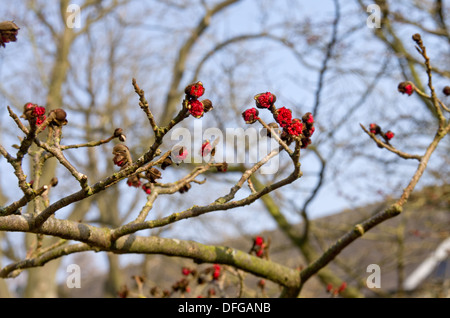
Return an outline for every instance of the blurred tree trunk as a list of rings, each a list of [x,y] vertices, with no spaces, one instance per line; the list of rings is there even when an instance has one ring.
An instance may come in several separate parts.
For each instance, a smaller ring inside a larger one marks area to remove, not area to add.
[[[56,277],[56,273],[60,265],[61,260],[56,260],[51,262],[50,262],[43,267],[34,268],[27,271],[28,275],[27,282],[23,297],[26,298],[57,298],[58,296]],[[54,239],[52,239],[47,242],[54,242]]]
[[[62,93],[62,86],[66,80],[70,65],[69,62],[69,54],[75,37],[72,29],[64,27],[62,33],[55,36],[56,49],[54,62],[52,68],[48,90],[46,106],[47,111],[62,107],[63,102]],[[58,296],[57,290],[56,273],[60,264],[59,260],[48,264],[42,268],[37,268],[29,271],[24,297],[29,298],[39,297],[40,298],[50,298]],[[53,158],[46,161],[41,178],[41,184],[48,184],[51,179],[56,175],[57,160]],[[49,238],[45,238],[43,242],[44,247],[54,243],[59,239]],[[61,13],[65,11],[69,1],[65,0],[60,2]],[[28,238],[26,241],[30,241],[34,242],[36,236],[32,234],[27,234]],[[64,16],[60,17],[65,20]]]
[[[11,297],[11,295],[7,284],[6,283],[5,279],[0,279],[0,298],[7,298]],[[0,268],[2,267],[2,263],[1,261],[3,257],[3,253],[1,248],[0,250]],[[4,234],[2,233],[0,233],[0,241],[2,241]],[[1,188],[0,190],[0,200],[1,198]],[[1,199],[0,202],[2,202]]]
[[[38,17],[48,28],[52,34],[56,49],[50,74],[46,104],[47,111],[58,108],[65,108],[63,94],[63,87],[67,80],[71,67],[69,56],[75,39],[81,34],[90,32],[89,26],[109,12],[118,5],[116,1],[108,7],[102,8],[96,17],[86,21],[83,29],[79,31],[72,28],[66,27],[67,8],[69,4],[69,0],[64,0],[59,2],[59,18],[63,26],[61,32],[56,32],[56,29],[52,26],[51,21],[44,16],[43,12],[36,11]],[[48,264],[43,268],[34,269],[28,272],[28,277],[27,286],[24,297],[57,297],[57,289],[56,274],[60,264],[59,260]],[[56,175],[57,160],[53,158],[46,161],[41,178],[41,184],[47,184]],[[82,219],[92,206],[92,200],[86,200],[76,204],[70,219]],[[96,158],[90,160],[86,166],[92,168],[87,171],[91,177],[95,180],[97,173]],[[44,247],[55,243],[56,239],[50,238],[45,238],[41,245]],[[27,234],[27,250],[35,241],[35,235],[31,235]],[[92,138],[89,127],[86,130],[86,140]],[[93,2],[87,2],[82,6],[92,6],[97,5]],[[116,269],[116,261],[110,268]],[[90,158],[92,155],[92,150],[88,149]],[[89,125],[88,118],[85,125]],[[91,87],[89,89],[93,90],[95,88]]]
[[[107,279],[104,286],[104,297],[117,297],[120,287],[123,286],[124,282],[123,272],[122,271],[119,262],[119,256],[115,254],[109,253],[107,255],[109,267],[107,275]]]

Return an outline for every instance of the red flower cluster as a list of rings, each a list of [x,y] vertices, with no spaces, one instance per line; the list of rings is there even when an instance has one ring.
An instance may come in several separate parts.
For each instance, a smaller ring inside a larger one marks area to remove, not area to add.
[[[285,128],[288,133],[293,136],[300,136],[298,135],[302,134],[303,128],[303,124],[299,119],[295,118],[296,119],[293,119],[291,123]]]
[[[254,98],[256,102],[256,106],[259,108],[271,108],[274,104],[276,100],[276,96],[273,94],[269,92],[265,92],[267,93],[262,93],[255,96]]]
[[[327,286],[327,290],[326,288],[327,292],[331,292],[333,290],[333,286],[330,282]]]
[[[303,122],[308,125],[310,125],[314,124],[314,119],[312,113],[309,112],[305,114],[302,118]]]
[[[192,272],[189,268],[183,267],[182,269],[182,273],[184,276],[188,276]]]
[[[188,85],[185,89],[185,94],[191,98],[196,99],[200,97],[204,94],[205,90],[205,89],[202,82],[198,82]]]
[[[32,125],[34,124],[38,126],[39,126],[44,122],[46,118],[45,113],[45,107],[38,106],[37,104],[30,103],[26,103],[24,106],[24,111],[22,116],[20,117],[27,119]]]
[[[292,111],[286,107],[276,108],[275,106],[276,96],[269,92],[257,94],[254,98],[257,108],[268,109],[271,111],[276,123],[269,124],[269,126],[273,124],[277,127],[281,127],[283,131],[280,136],[282,140],[286,141],[289,145],[294,139],[296,139],[302,142],[302,148],[306,148],[311,142],[311,137],[315,131],[313,114],[309,113],[306,113],[301,120],[297,118],[292,118]],[[242,114],[244,120],[247,124],[251,124],[257,121],[259,113],[257,109],[253,108],[244,111]],[[269,138],[272,135],[268,134]]]
[[[414,91],[414,87],[412,83],[410,82],[400,82],[398,86],[398,91],[403,94],[406,94],[410,96]]]
[[[253,241],[253,245],[249,253],[251,253],[249,254],[255,253],[256,257],[267,258],[267,252],[268,244],[266,244],[262,236],[256,236]]]
[[[127,184],[129,187],[133,187],[137,188],[141,187],[142,184],[138,176],[132,176],[127,180]]]
[[[310,139],[315,131],[314,122],[314,118],[312,114],[313,113],[308,112],[302,116],[302,121],[304,125],[303,130],[302,144],[302,148],[306,148],[310,143],[311,145],[311,139]]]
[[[262,289],[264,289],[266,285],[266,283],[264,279],[260,279],[258,282],[257,286]]]
[[[382,136],[388,144],[388,142],[396,135],[391,131],[390,130],[385,133],[381,130],[380,125],[379,127],[376,123],[372,123],[369,125],[369,129],[370,133],[377,135],[378,134]]]
[[[114,164],[120,167],[122,167],[124,163],[124,161],[119,159],[113,158],[113,160]]]
[[[334,288],[334,286],[330,283],[328,284],[326,289],[327,293],[331,293],[332,296],[337,296],[341,293],[344,292],[347,287],[347,283],[346,282],[342,282],[342,283],[338,288]]]
[[[392,131],[388,131],[385,133],[385,137],[389,140],[390,140],[394,137],[394,133]]]
[[[214,264],[213,267],[214,269],[213,274],[213,278],[214,280],[218,280],[220,276],[221,272],[221,266],[218,264]]]
[[[264,244],[264,239],[260,236],[257,236],[254,241],[254,244],[258,246],[262,246],[263,242]]]
[[[151,194],[151,186],[150,188],[149,184],[145,184],[141,186],[143,187],[142,188],[146,194],[149,194],[147,195]]]
[[[291,110],[290,110],[285,107],[283,107],[277,110],[276,120],[279,125],[283,128],[285,128],[290,125],[291,125],[292,121],[292,114]]]
[[[379,134],[381,131],[380,127],[375,123],[371,123],[369,127],[370,133],[375,134]]]
[[[213,109],[212,102],[207,99],[200,101],[197,99],[205,93],[205,89],[201,81],[188,85],[185,89],[186,98],[187,104],[186,106],[192,116],[196,118],[200,118],[207,112]]]
[[[202,117],[204,113],[204,109],[203,105],[200,101],[196,100],[192,100],[188,102],[188,105],[189,111],[192,116],[196,118],[200,118]]]
[[[250,108],[250,109],[245,110],[242,114],[244,120],[247,124],[251,124],[255,123],[258,119],[259,112],[258,110],[254,108]]]

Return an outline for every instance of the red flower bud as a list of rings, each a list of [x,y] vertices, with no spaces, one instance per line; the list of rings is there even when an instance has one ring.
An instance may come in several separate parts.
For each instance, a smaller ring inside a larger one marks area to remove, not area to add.
[[[394,137],[394,133],[391,131],[389,131],[385,133],[385,137],[389,140],[390,140]]]
[[[370,133],[375,134],[379,134],[381,131],[380,127],[376,124],[375,123],[371,123],[369,127]]]
[[[265,92],[267,93],[262,93],[255,96],[254,98],[256,102],[256,106],[259,108],[271,108],[274,104],[276,100],[276,96],[273,94],[269,92]]]
[[[400,82],[398,86],[398,91],[403,94],[412,95],[412,94],[414,90],[414,85],[410,82]]]
[[[188,108],[191,115],[196,118],[200,118],[203,116],[204,112],[203,104],[200,101],[196,100],[190,100],[188,104]]]
[[[304,149],[308,147],[312,142],[310,138],[306,137],[305,137],[301,139],[302,144],[301,148]]]
[[[47,116],[43,115],[41,116],[36,118],[36,125],[39,126],[45,121],[46,117]]]
[[[257,109],[253,108],[252,108],[244,111],[242,114],[244,121],[248,124],[252,124],[258,120],[259,111]]]
[[[258,282],[258,287],[262,289],[265,287],[265,281],[264,279],[260,279]]]
[[[30,103],[26,103],[24,106],[24,111],[22,116],[21,114],[21,117],[26,119],[32,124],[40,125],[44,122],[46,118],[45,113],[45,107],[38,106],[37,104]]]
[[[299,136],[302,132],[303,128],[303,124],[302,123],[299,119],[296,118],[292,120],[292,122],[286,128],[287,132],[291,135],[295,136]]]
[[[339,293],[343,292],[346,288],[347,287],[347,283],[345,282],[343,282],[340,287],[339,286],[338,293]]]
[[[220,276],[221,269],[220,265],[216,264],[213,265],[214,270],[213,275],[213,279],[217,280]]]
[[[199,81],[199,82],[192,84],[186,87],[185,92],[189,97],[197,98],[203,95],[205,91],[204,87],[202,82]]]
[[[255,239],[254,244],[258,246],[260,246],[264,243],[264,239],[260,236],[257,236]]]
[[[38,106],[33,109],[33,114],[37,117],[41,116],[45,114],[45,107],[42,107]]]
[[[137,176],[132,176],[127,180],[127,184],[130,188],[131,187],[139,188],[141,186],[141,182]]]
[[[142,188],[146,194],[150,195],[151,193],[151,188],[145,184],[142,186]]]
[[[182,273],[184,276],[188,276],[191,272],[192,271],[188,268],[184,267],[182,269]]]
[[[302,121],[306,124],[312,124],[314,123],[314,119],[312,113],[309,112],[303,115],[305,116],[302,117]]]
[[[284,107],[277,109],[277,113],[276,120],[281,127],[284,128],[290,125],[292,121],[292,111]]]
[[[262,247],[256,251],[256,256],[261,257],[263,256],[264,250]]]
[[[327,286],[327,290],[326,288],[327,292],[331,292],[333,288],[333,286],[330,282]]]

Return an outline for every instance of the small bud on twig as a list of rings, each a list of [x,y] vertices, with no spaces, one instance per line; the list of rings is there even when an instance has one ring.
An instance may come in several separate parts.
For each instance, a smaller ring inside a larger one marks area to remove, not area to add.
[[[171,166],[173,162],[171,158],[170,157],[166,157],[168,158],[165,158],[161,165],[161,169],[164,170],[169,166]]]
[[[125,142],[126,141],[126,137],[124,133],[123,134],[123,129],[121,128],[116,128],[114,132],[114,137],[119,139],[121,142]]]
[[[418,45],[422,45],[422,41],[421,36],[419,33],[417,33],[413,35],[412,38]]]
[[[50,123],[50,125],[63,126],[67,124],[68,122],[66,118],[67,116],[66,112],[63,109],[60,108],[50,111],[49,116],[53,116],[53,120]]]
[[[156,183],[156,180],[161,178],[161,173],[157,168],[151,167],[150,169],[146,171],[146,178],[152,183]]]
[[[198,81],[198,82],[188,85],[185,89],[185,94],[190,98],[195,98],[195,99],[203,95],[205,91],[204,87],[202,82]]]
[[[53,177],[50,181],[50,186],[53,187],[57,186],[58,182],[58,179],[55,177]]]
[[[218,172],[226,172],[228,168],[228,164],[225,162],[222,163],[222,164],[216,167]]]
[[[443,92],[445,94],[443,95],[450,96],[450,86],[446,86],[443,88]]]
[[[213,107],[211,100],[207,99],[203,100],[201,102],[203,106],[203,108],[205,113],[210,111],[214,108]]]

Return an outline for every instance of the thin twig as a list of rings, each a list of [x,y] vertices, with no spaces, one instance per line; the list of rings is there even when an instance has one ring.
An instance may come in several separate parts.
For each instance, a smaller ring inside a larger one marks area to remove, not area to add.
[[[18,116],[14,113],[10,107],[11,106],[7,106],[8,111],[11,118],[13,118],[13,119],[19,128],[20,129],[27,135],[28,135],[29,131],[23,124],[20,120]]]
[[[61,150],[72,149],[87,147],[94,147],[108,143],[117,137],[113,136],[112,136],[104,140],[94,141],[89,142],[80,144],[68,145],[61,145],[60,148]]]
[[[409,154],[401,151],[392,146],[385,143],[376,138],[374,134],[369,132],[361,123],[360,125],[361,127],[364,131],[366,133],[377,143],[377,145],[390,151],[405,159],[412,159],[419,160],[419,162],[422,158],[422,156]]]
[[[135,90],[135,91],[139,96],[139,101],[140,99],[139,105],[140,107],[146,114],[150,124],[154,132],[156,133],[159,129],[157,125],[153,115],[149,108],[149,105],[145,97],[144,92],[138,85],[135,78],[132,79],[132,84]]]
[[[262,119],[258,117],[258,122],[271,133],[271,137],[275,138],[275,139],[283,148],[290,156],[292,156],[294,152],[290,149],[288,145],[281,139],[273,128],[268,126]]]

